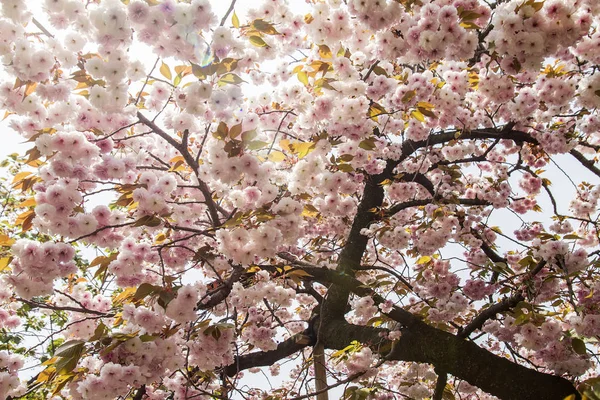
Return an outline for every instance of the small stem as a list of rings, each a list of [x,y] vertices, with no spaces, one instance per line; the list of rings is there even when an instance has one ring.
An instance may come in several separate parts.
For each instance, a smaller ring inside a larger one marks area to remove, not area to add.
[[[47,36],[51,38],[54,38],[54,35],[51,34],[36,18],[32,18],[32,21],[35,26],[39,29]]]
[[[224,25],[226,20],[229,15],[233,10],[234,6],[236,2],[236,0],[232,0],[232,1],[229,8],[226,13],[223,17],[221,21],[219,26],[223,26]]]

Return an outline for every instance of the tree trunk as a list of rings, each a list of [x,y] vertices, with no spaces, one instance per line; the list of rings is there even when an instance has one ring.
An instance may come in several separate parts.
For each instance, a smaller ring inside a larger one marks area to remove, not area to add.
[[[313,349],[313,360],[315,375],[315,384],[316,392],[320,392],[317,396],[317,400],[328,400],[328,392],[326,391],[327,385],[327,372],[325,366],[325,356],[324,347],[322,342],[318,342]]]

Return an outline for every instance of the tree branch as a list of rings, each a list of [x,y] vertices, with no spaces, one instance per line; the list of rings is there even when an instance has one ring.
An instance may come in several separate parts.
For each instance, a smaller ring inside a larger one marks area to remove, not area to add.
[[[520,302],[524,300],[524,298],[521,294],[517,294],[508,298],[506,298],[500,302],[493,305],[484,310],[467,325],[458,331],[458,337],[466,338],[474,331],[481,328],[487,320],[495,318],[496,315],[510,310],[516,306]]]
[[[314,341],[309,330],[303,332],[295,335],[279,344],[275,350],[250,353],[237,357],[234,363],[228,366],[224,367],[225,374],[231,377],[235,375],[239,372],[252,367],[268,366],[301,350],[308,346],[313,345]]]
[[[207,184],[199,178],[198,174],[199,164],[190,153],[187,147],[187,135],[185,135],[184,142],[180,143],[178,142],[167,133],[147,118],[138,110],[137,116],[140,121],[151,129],[173,147],[180,152],[186,162],[193,170],[198,180],[198,187],[205,199],[214,228],[220,226],[221,224],[216,204],[212,198],[212,194]]]
[[[570,152],[570,154],[574,156],[582,165],[597,176],[600,177],[600,168],[596,167],[594,162],[588,159],[582,154],[573,148]]]
[[[226,13],[223,17],[221,21],[219,26],[224,26],[226,20],[229,15],[233,10],[236,2],[236,0],[232,0],[232,1],[229,8]]]
[[[448,377],[446,372],[442,371],[438,371],[436,368],[436,372],[438,375],[438,379],[437,377],[436,385],[433,396],[432,395],[432,400],[442,400]]]

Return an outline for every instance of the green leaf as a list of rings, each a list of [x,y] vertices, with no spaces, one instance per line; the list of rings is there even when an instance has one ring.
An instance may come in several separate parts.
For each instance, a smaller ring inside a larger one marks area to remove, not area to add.
[[[213,63],[209,65],[203,67],[199,65],[192,63],[191,62],[192,68],[192,72],[198,79],[203,80],[207,78],[207,77],[216,73],[218,68],[220,64],[218,63]]]
[[[264,148],[269,144],[268,142],[260,141],[256,140],[258,141],[251,141],[247,143],[245,147],[249,150],[258,150]]]
[[[162,222],[162,221],[159,217],[151,215],[147,215],[138,219],[132,226],[134,227],[145,226],[154,227],[159,226]]]
[[[77,357],[68,357],[62,358],[55,363],[54,365],[59,374],[64,374],[69,372],[73,370],[76,366],[79,360],[80,356],[80,355],[75,356]]]
[[[359,144],[359,147],[365,150],[371,151],[375,149],[376,148],[375,143],[375,138],[372,137],[367,139],[362,140]]]
[[[218,139],[223,140],[228,137],[229,129],[225,123],[221,121],[218,126],[217,130],[214,135],[214,137]]]
[[[337,167],[339,171],[344,172],[351,173],[349,172],[354,172],[354,168],[349,164],[339,164]]]
[[[436,116],[431,110],[424,107],[418,106],[417,109],[419,112],[428,117],[432,118],[436,118]]]
[[[388,77],[389,77],[388,73],[383,68],[379,66],[375,66],[373,69],[373,72],[377,75],[382,75]]]
[[[152,293],[156,291],[161,288],[159,288],[149,283],[142,283],[137,289],[133,297],[134,300],[140,300],[144,298]]]
[[[259,36],[258,36],[252,35],[254,36],[250,36],[249,39],[251,44],[257,47],[266,47],[268,46],[266,42]]]
[[[242,133],[242,125],[241,123],[231,127],[229,131],[229,137],[233,139],[234,139]]]
[[[413,99],[416,95],[416,91],[414,90],[409,90],[411,91],[406,92],[402,98],[401,100],[403,103],[407,103]]]
[[[572,347],[574,351],[578,354],[582,355],[586,354],[587,350],[584,341],[578,338],[572,338],[571,341]]]
[[[265,21],[261,19],[257,19],[252,22],[252,28],[253,28],[258,31],[264,33],[268,35],[275,35],[280,33],[274,28],[273,24]]]
[[[182,77],[179,73],[175,78],[174,81],[174,86],[178,86],[181,83]]]
[[[64,343],[57,349],[55,351],[54,355],[62,357],[72,357],[77,354],[81,354],[85,342],[80,340],[71,340]]]
[[[104,323],[100,323],[96,328],[94,332],[94,334],[89,340],[90,342],[93,341],[99,340],[108,333],[108,329]]]

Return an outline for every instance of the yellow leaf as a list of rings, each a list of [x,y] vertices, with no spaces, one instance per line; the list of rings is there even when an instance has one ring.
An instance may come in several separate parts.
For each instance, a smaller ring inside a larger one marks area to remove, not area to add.
[[[117,304],[122,303],[129,299],[130,299],[134,296],[137,289],[132,287],[131,287],[124,290],[113,299],[113,304]]]
[[[269,155],[268,159],[270,160],[268,161],[279,162],[283,161],[286,159],[286,155],[283,152],[279,151],[272,151]]]
[[[15,221],[15,225],[21,225],[32,215],[34,215],[34,210],[28,210],[18,215],[16,220]]]
[[[9,236],[4,234],[0,234],[0,246],[11,246],[13,243],[14,245],[15,240],[10,238]],[[1,270],[1,265],[0,268]]]
[[[421,111],[415,110],[411,112],[411,116],[415,118],[416,119],[421,122],[425,122],[425,116],[420,112]]]
[[[49,366],[49,367],[39,373],[36,380],[37,382],[42,383],[48,382],[55,374],[56,370],[53,366]],[[56,360],[57,358],[55,357],[50,360]]]
[[[291,145],[294,151],[294,153],[297,153],[299,158],[301,159],[303,158],[311,152],[315,147],[315,143],[311,142],[298,142]]]
[[[20,172],[15,175],[12,182],[13,184],[22,180],[33,173],[25,171],[24,172]]]
[[[305,71],[300,71],[297,73],[298,79],[298,80],[306,86],[307,84],[308,86],[308,76]]]
[[[297,269],[286,274],[289,276],[306,277],[311,277],[312,275],[303,270],[299,269]]]
[[[234,10],[232,17],[232,24],[235,28],[239,28],[240,26],[240,24],[239,19]]]
[[[0,260],[0,272],[4,272],[5,271],[10,270],[10,269],[9,265],[12,259],[12,257],[5,257],[1,259]]]
[[[418,258],[416,262],[417,265],[425,264],[431,261],[432,259],[432,257],[428,256],[422,256]]]
[[[20,203],[17,207],[20,208],[24,208],[32,206],[36,206],[37,202],[36,204],[35,198],[32,197]]]
[[[115,316],[115,319],[113,323],[113,327],[117,327],[123,324],[124,320],[121,313],[117,313]]]
[[[422,101],[417,103],[417,107],[419,107],[428,110],[432,110],[436,107],[432,104],[427,102]]]
[[[233,84],[237,85],[245,81],[240,77],[236,74],[232,73],[228,73],[220,77],[218,82],[219,86],[222,86],[226,84]]]
[[[49,359],[42,363],[40,364],[43,366],[53,365],[58,359],[57,357],[53,357]]]
[[[185,170],[186,166],[184,165],[184,161],[180,160],[178,160],[173,166],[169,168],[169,172],[184,170]]]
[[[303,216],[310,217],[315,217],[319,215],[319,211],[313,206],[309,204],[307,204],[306,206],[305,204],[303,211],[301,215]]]
[[[162,62],[162,64],[160,68],[160,73],[169,80],[173,79],[172,78],[172,75],[169,67],[166,63]]]
[[[157,235],[155,239],[155,244],[159,244],[165,241],[166,239],[166,235],[164,233],[160,233],[162,234]]]
[[[292,151],[290,147],[290,141],[287,139],[282,139],[279,143],[280,148],[283,150],[290,152]]]
[[[256,265],[253,265],[246,269],[246,272],[251,273],[253,273],[261,271],[261,269],[260,267]]]
[[[319,45],[319,49],[318,52],[321,58],[328,59],[332,57],[332,53],[330,49],[327,45]]]
[[[34,92],[37,85],[37,83],[35,82],[28,82],[25,90],[24,97],[26,97]]]

